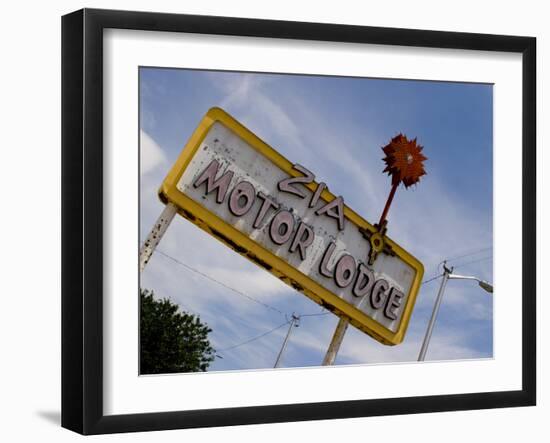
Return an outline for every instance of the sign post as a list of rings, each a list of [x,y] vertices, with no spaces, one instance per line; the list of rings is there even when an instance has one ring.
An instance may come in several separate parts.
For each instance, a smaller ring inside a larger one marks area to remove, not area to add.
[[[147,237],[140,250],[139,259],[139,267],[141,273],[144,269],[153,253],[169,226],[177,212],[177,207],[171,203],[167,203]]]
[[[213,108],[205,115],[163,182],[159,190],[159,197],[170,209],[163,213],[142,249],[139,266],[144,267],[175,211],[234,250],[341,318],[385,345],[396,345],[403,341],[423,275],[423,267],[420,262],[387,236],[381,236],[377,227],[367,221],[345,204],[344,197],[332,194],[326,182],[316,182],[314,172],[299,164],[292,163],[221,109]],[[376,235],[382,237],[384,245],[373,262],[369,260]]]
[[[349,325],[349,320],[344,318],[340,318],[325,356],[322,365],[325,366],[329,365],[333,365],[342,342],[346,332]]]

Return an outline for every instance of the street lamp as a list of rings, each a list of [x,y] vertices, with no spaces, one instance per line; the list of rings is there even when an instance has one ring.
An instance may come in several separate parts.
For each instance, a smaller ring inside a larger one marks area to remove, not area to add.
[[[490,283],[473,276],[466,276],[454,274],[449,274],[447,279],[457,279],[470,280],[474,280],[478,282],[479,286],[483,288],[486,292],[493,293],[493,287]]]
[[[465,276],[452,273],[454,269],[451,267],[450,269],[446,267],[445,261],[443,264],[444,271],[442,280],[436,300],[424,339],[419,355],[418,361],[424,361],[427,350],[441,302],[444,291],[448,280],[450,279],[473,280],[478,282],[479,286],[489,293],[493,293],[493,286],[488,282],[473,276]]]

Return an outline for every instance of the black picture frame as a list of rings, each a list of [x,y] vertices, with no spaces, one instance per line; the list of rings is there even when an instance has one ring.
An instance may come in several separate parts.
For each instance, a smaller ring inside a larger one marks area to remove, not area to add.
[[[524,406],[535,405],[536,401],[536,53],[536,38],[525,37],[402,29],[173,14],[83,9],[64,16],[62,20],[62,426],[83,434],[94,434],[297,421]],[[522,198],[522,344],[522,390],[513,391],[294,404],[288,404],[106,416],[103,412],[103,343],[102,339],[103,231],[103,107],[103,31],[108,28],[307,40],[508,52],[522,54]]]

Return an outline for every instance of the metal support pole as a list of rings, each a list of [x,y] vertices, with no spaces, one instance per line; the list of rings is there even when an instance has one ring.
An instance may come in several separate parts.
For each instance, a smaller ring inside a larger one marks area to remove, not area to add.
[[[290,336],[293,328],[295,325],[298,326],[297,321],[299,320],[299,316],[292,314],[292,319],[290,323],[289,328],[283,343],[276,360],[274,367],[275,368],[279,367],[280,364],[282,359],[282,356],[285,350]]]
[[[174,217],[177,212],[176,206],[169,202],[165,206],[142,246],[140,250],[139,259],[139,267],[141,273],[143,271],[153,253]]]
[[[340,318],[336,328],[333,335],[331,342],[322,363],[322,366],[333,365],[342,342],[346,331],[349,325],[349,320],[344,318]]]
[[[449,269],[444,266],[444,272],[442,280],[436,300],[430,320],[428,326],[421,349],[419,354],[418,361],[424,361],[427,350],[431,337],[436,319],[441,304],[443,293],[444,293],[447,282],[452,271],[452,269]]]
[[[398,182],[394,184],[393,184],[389,195],[384,208],[378,225],[380,229],[383,225],[384,221],[385,221],[391,204],[395,195],[399,182]]]

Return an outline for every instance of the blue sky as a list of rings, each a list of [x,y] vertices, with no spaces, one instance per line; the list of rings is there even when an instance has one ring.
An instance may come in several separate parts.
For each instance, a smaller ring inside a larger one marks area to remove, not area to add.
[[[492,179],[492,85],[479,84],[224,72],[150,68],[140,68],[141,186],[140,236],[143,240],[163,207],[155,192],[205,112],[215,105],[223,108],[283,155],[315,172],[319,181],[325,181],[333,193],[343,195],[347,204],[372,223],[378,220],[390,187],[390,179],[384,175],[381,147],[400,131],[424,145],[427,174],[415,188],[399,188],[389,214],[389,235],[425,264],[425,279],[439,274],[438,263],[449,258],[459,274],[471,274],[492,282]],[[241,294],[196,274],[157,252],[142,275],[141,286],[178,303],[183,309],[196,313],[212,327],[211,341],[221,357],[212,364],[211,370],[255,369],[272,367],[287,330],[287,325],[247,344],[233,347],[283,324],[291,313],[312,314],[324,313],[320,307],[182,218],[177,216],[159,246],[159,250],[233,288]],[[492,357],[493,299],[473,282],[449,281],[426,359],[444,360]],[[440,280],[422,285],[404,343],[393,347],[383,346],[355,328],[349,328],[335,364],[353,364],[416,361]],[[281,366],[319,366],[338,320],[333,314],[303,317],[298,328],[294,329]],[[262,302],[256,304],[242,293]]]

